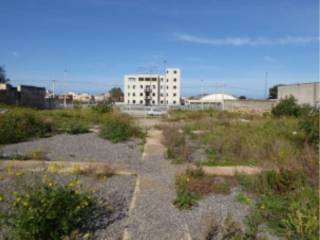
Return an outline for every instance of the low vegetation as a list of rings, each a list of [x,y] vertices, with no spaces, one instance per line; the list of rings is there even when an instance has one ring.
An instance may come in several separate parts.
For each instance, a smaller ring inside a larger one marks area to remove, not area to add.
[[[274,167],[289,166],[302,167],[301,160],[308,157],[311,163],[317,156],[319,137],[319,110],[305,106],[301,107],[297,105],[300,115],[297,117],[293,116],[281,115],[278,109],[279,115],[275,116],[267,114],[263,116],[243,113],[235,113],[211,110],[201,111],[172,111],[168,120],[175,123],[170,123],[170,126],[164,126],[164,144],[167,148],[168,152],[168,158],[174,159],[175,162],[197,162],[201,159],[192,159],[192,154],[194,146],[196,146],[207,154],[201,158],[203,164],[213,166],[220,165],[253,165]]]
[[[230,239],[257,239],[257,235],[261,228],[267,228],[271,233],[287,239],[319,239],[319,163],[318,159],[319,153],[319,109],[308,106],[298,106],[294,98],[289,98],[281,101],[273,109],[271,114],[258,115],[210,110],[198,112],[182,111],[172,111],[169,119],[170,125],[175,124],[175,129],[181,129],[181,131],[171,129],[164,133],[165,138],[164,142],[168,149],[173,152],[169,157],[197,164],[214,166],[229,165],[253,165],[262,167],[265,171],[255,176],[238,176],[224,186],[219,183],[218,188],[228,194],[228,187],[240,186],[242,190],[235,198],[240,202],[250,206],[251,212],[245,222],[247,227],[246,231],[239,232],[240,236]],[[210,182],[214,177],[207,176],[198,178],[186,174],[177,177],[177,197],[175,203],[178,208],[190,208],[203,196],[208,193],[214,193],[215,182]],[[190,147],[198,146],[206,155],[205,160],[184,158],[183,149],[189,147],[192,154],[195,149]],[[202,181],[199,189],[197,182]]]
[[[0,144],[14,143],[24,141],[32,138],[45,137],[60,133],[76,134],[87,133],[91,127],[98,125],[98,126],[102,126],[102,131],[101,136],[114,142],[124,141],[129,139],[131,137],[143,137],[141,129],[136,126],[130,117],[115,110],[113,110],[109,104],[101,104],[93,108],[56,109],[54,110],[37,110],[26,108],[4,106],[9,110],[5,113],[0,115]]]
[[[197,201],[203,197],[211,193],[222,194],[229,194],[232,186],[236,185],[235,179],[231,177],[221,177],[213,175],[205,175],[200,168],[192,170],[188,169],[185,173],[176,177],[176,189],[177,195],[174,203],[178,208],[183,209],[188,209],[195,205],[196,205]]]
[[[318,216],[319,208],[319,197],[318,186],[310,182],[303,171],[282,170],[278,171],[269,171],[257,176],[239,176],[239,180],[241,185],[245,191],[256,195],[256,200],[251,214],[248,218],[248,221],[257,226],[266,223],[275,233],[288,239],[318,239],[319,220]]]
[[[116,115],[112,117],[108,117],[103,121],[100,133],[100,136],[113,142],[114,143],[125,141],[132,137],[143,137],[143,133],[141,129],[138,127],[134,125],[133,121],[129,116],[125,115]]]
[[[89,193],[74,186],[73,181],[64,185],[58,184],[45,176],[43,179],[29,186],[24,186],[20,192],[13,192],[12,200],[1,199],[4,201],[8,201],[7,205],[9,206],[5,212],[2,212],[0,217],[1,225],[8,227],[8,235],[9,239],[20,239],[27,240],[46,239],[51,240],[66,239],[76,231],[78,231],[90,221],[93,209],[98,203]]]

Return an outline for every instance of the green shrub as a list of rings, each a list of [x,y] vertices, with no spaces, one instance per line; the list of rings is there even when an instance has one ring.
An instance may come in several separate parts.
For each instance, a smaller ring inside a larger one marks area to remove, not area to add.
[[[268,171],[257,176],[240,176],[240,184],[248,191],[256,194],[257,200],[254,208],[248,219],[248,223],[252,223],[252,225],[257,226],[257,224],[265,223],[279,235],[284,236],[288,239],[318,239],[319,217],[318,219],[319,203],[319,195],[317,186],[314,188],[309,186],[303,172],[301,171],[280,170],[279,172],[273,171]]]
[[[43,120],[43,119],[38,116],[31,109],[29,112],[25,111],[9,111],[8,113],[0,115],[0,144],[14,143],[26,140],[33,137],[42,137],[52,133],[52,124]]]
[[[100,113],[107,113],[112,111],[112,104],[108,102],[104,102],[102,103],[98,103],[94,108],[93,106],[93,110],[94,110]]]
[[[319,144],[319,109],[313,108],[311,108],[307,106],[306,105],[303,109],[304,114],[302,114],[299,120],[299,124],[300,128],[304,131],[306,135],[306,139],[309,143],[317,145]]]
[[[134,125],[131,119],[117,116],[119,117],[111,116],[113,117],[108,117],[103,123],[101,128],[100,135],[101,137],[109,140],[114,143],[121,142],[125,141],[132,137],[142,137],[143,135],[141,129]]]
[[[198,197],[196,194],[188,190],[187,187],[183,186],[178,186],[176,199],[174,201],[174,205],[180,209],[189,209],[197,203]]]
[[[89,221],[91,212],[95,204],[95,200],[87,193],[77,191],[71,187],[67,186],[61,186],[49,181],[50,182],[41,182],[27,189],[25,193],[15,193],[15,198],[11,205],[11,208],[6,217],[5,221],[10,229],[10,237],[13,239],[34,240],[38,239],[57,240],[69,235],[75,230],[80,228]]]
[[[284,116],[291,116],[298,117],[300,114],[300,107],[297,103],[297,100],[292,96],[289,97],[284,99],[281,99],[279,103],[274,107],[272,109],[272,114],[277,117]]]
[[[88,126],[84,123],[80,121],[72,121],[65,124],[68,125],[64,127],[63,132],[65,132],[69,134],[77,134],[88,133],[89,131]]]
[[[162,127],[163,131],[164,139],[163,143],[165,146],[167,150],[167,158],[173,160],[173,163],[181,163],[192,160],[191,159],[191,150],[186,141],[186,135],[183,133],[178,131],[177,127],[173,126],[164,126]]]

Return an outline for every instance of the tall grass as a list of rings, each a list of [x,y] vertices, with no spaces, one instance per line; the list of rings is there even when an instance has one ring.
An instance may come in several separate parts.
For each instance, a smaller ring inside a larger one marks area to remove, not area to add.
[[[60,133],[77,134],[89,132],[90,128],[97,125],[102,127],[102,132],[101,136],[111,140],[115,142],[124,141],[131,137],[143,137],[142,131],[136,127],[133,121],[130,117],[115,110],[106,109],[105,107],[93,108],[58,109],[52,110],[37,110],[19,107],[8,107],[8,112],[0,115],[0,144],[14,143],[24,141],[32,138],[48,136]]]

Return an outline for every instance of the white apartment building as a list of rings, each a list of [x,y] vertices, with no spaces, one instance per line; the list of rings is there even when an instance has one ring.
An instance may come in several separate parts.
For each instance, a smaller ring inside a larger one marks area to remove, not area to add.
[[[127,104],[152,105],[180,105],[180,87],[181,73],[180,69],[176,68],[167,68],[165,75],[149,74],[127,75],[124,76],[124,102]]]

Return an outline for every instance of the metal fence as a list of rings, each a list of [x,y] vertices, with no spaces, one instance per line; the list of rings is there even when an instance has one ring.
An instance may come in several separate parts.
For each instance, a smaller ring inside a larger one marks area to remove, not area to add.
[[[161,105],[156,105],[148,106],[140,105],[120,104],[116,104],[115,107],[124,112],[135,115],[145,115],[149,110],[154,109],[158,109],[162,111],[177,110],[188,110],[195,111],[199,110],[216,109],[222,109],[222,105],[218,103],[211,103],[209,104],[200,104],[180,105],[167,105],[169,106]]]

